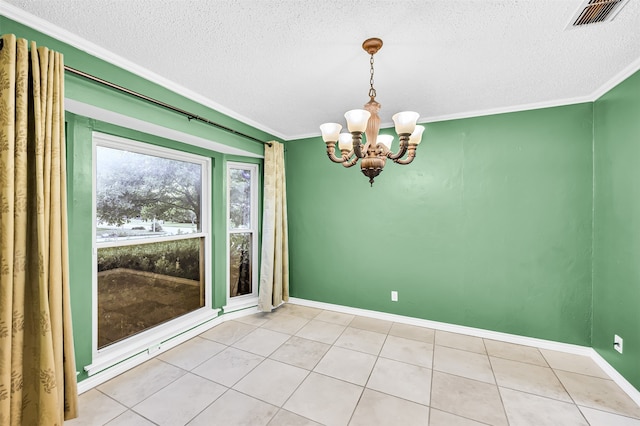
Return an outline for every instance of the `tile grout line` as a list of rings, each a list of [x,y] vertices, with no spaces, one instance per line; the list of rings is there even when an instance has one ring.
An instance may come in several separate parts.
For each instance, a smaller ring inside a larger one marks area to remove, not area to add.
[[[431,365],[431,378],[429,392],[429,413],[427,423],[429,426],[431,423],[432,412],[434,408],[432,404],[434,386],[433,385],[434,379],[435,349],[436,345],[435,338],[435,332],[434,330],[433,351]]]
[[[484,348],[486,357],[489,364],[498,394],[500,401],[503,413],[508,425],[510,424],[509,416],[508,416],[500,388],[494,369],[493,365],[490,358],[488,349],[487,348],[486,343],[484,338],[481,338],[481,341]]]
[[[106,421],[106,422],[102,424],[105,425],[119,417],[121,415],[127,412],[127,411],[131,411],[131,408],[123,404],[119,401],[118,401],[109,395],[103,392],[99,389],[95,389],[97,391],[106,397],[112,400],[118,404],[126,408],[125,409],[125,410],[112,418]]]
[[[552,367],[549,361],[542,351],[540,351],[540,352],[544,359],[551,369],[551,370],[558,381],[573,403],[573,404],[577,409],[581,416],[585,421],[588,425],[592,424],[586,418],[584,414],[575,400],[573,396],[566,387],[565,385],[557,374],[556,369]],[[565,370],[560,370],[563,371]]]
[[[139,413],[132,408],[136,406],[129,407],[123,404],[122,402],[118,401],[114,398],[98,389],[96,389],[96,390],[117,403],[125,407],[127,409],[121,413],[110,419],[105,423],[102,425],[106,426],[111,422],[127,412],[130,411],[136,415],[137,415],[147,420],[155,425],[157,425],[157,423],[146,417],[143,414]],[[140,403],[144,401],[145,400],[138,402]],[[164,386],[163,388],[160,389],[164,389]]]
[[[203,409],[198,412],[191,418],[185,423],[185,426],[192,422],[195,419],[199,416],[205,411],[212,405],[226,394],[228,393],[228,391],[232,388],[227,388],[227,387],[223,385],[226,389],[226,390],[216,398],[204,407]],[[213,382],[216,383],[218,382]]]

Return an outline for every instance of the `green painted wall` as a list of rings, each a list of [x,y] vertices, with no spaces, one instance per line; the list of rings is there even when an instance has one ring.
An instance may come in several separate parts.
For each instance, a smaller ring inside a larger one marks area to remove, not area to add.
[[[592,139],[592,103],[428,124],[414,163],[404,167],[389,162],[372,187],[357,168],[346,169],[327,160],[320,137],[286,143],[290,254],[291,295],[296,297],[589,346],[591,326]],[[399,291],[399,302],[390,302],[390,290]]]
[[[92,363],[92,271],[94,267],[91,254],[92,250],[93,217],[92,208],[92,130],[192,153],[211,158],[213,166],[211,187],[212,221],[211,225],[212,249],[209,255],[212,260],[213,291],[211,295],[213,308],[221,308],[226,302],[226,161],[235,161],[263,164],[260,158],[232,156],[151,135],[69,113],[67,113],[68,214],[70,239],[70,273],[71,299],[77,370],[81,372],[79,382],[87,377],[83,367]],[[273,136],[244,124],[98,59],[27,27],[0,16],[0,34],[12,33],[63,53],[65,57],[65,64],[186,110],[262,140],[278,140]],[[184,117],[153,105],[66,73],[65,78],[66,97],[152,123],[258,154],[264,153],[263,145],[194,121],[189,121]]]
[[[593,306],[593,346],[604,358],[636,387],[640,389],[640,282],[640,71],[636,73],[596,101],[594,105],[594,149],[595,165],[594,211]],[[619,334],[624,340],[624,350],[622,355],[613,350],[613,334]]]

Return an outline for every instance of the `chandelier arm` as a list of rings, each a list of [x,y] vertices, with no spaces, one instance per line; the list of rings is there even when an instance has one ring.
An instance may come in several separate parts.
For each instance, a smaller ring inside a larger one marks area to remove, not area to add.
[[[408,148],[408,152],[407,157],[406,159],[397,158],[399,159],[393,159],[394,162],[401,165],[406,165],[411,163],[414,159],[416,155],[416,151],[417,145],[413,144],[410,144]]]
[[[398,153],[394,154],[390,151],[386,154],[387,157],[395,162],[396,162],[396,160],[401,158],[406,154],[408,147],[408,142],[410,135],[411,134],[401,134],[399,135],[400,143],[400,149]]]
[[[365,157],[366,155],[366,149],[362,148],[367,148],[365,144],[364,147],[361,142],[362,138],[362,132],[352,132],[353,148],[356,158],[360,159]]]
[[[337,157],[335,154],[335,147],[336,143],[335,141],[333,142],[326,142],[327,150],[327,155],[332,162],[337,163],[343,163],[348,160],[343,157]]]
[[[349,168],[353,166],[358,163],[359,158],[357,157],[355,157],[350,160],[351,161],[346,161],[341,164],[346,168]]]
[[[342,157],[345,162],[350,160],[353,156],[354,154],[354,150],[352,149],[350,150],[340,150],[341,152]]]
[[[387,157],[395,162],[396,160],[400,159],[406,154],[407,150],[408,149],[406,145],[401,145],[400,150],[395,154],[394,154],[390,151],[386,154]]]

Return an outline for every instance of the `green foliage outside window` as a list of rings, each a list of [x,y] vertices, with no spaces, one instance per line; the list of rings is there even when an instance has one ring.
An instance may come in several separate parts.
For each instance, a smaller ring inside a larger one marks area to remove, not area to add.
[[[187,239],[117,247],[102,248],[98,249],[98,272],[121,268],[166,275],[200,281],[200,238],[197,239]]]
[[[96,202],[97,219],[101,222],[111,225],[121,226],[134,218],[150,221],[156,219],[166,221],[195,224],[200,231],[201,199],[202,186],[201,177],[201,165],[193,163],[104,147],[98,147]]]

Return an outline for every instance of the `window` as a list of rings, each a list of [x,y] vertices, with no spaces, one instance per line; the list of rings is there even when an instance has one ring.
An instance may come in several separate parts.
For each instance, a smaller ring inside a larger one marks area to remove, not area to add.
[[[94,134],[95,150],[95,240],[96,276],[94,290],[95,311],[94,346],[97,352],[110,350],[140,336],[187,316],[208,306],[209,278],[207,259],[210,246],[208,192],[211,160],[203,157],[106,135]]]
[[[258,166],[253,164],[234,163],[227,163],[228,239],[228,305],[238,308],[253,304],[257,295],[257,221],[257,196],[257,178]],[[225,306],[226,311],[230,310]]]

